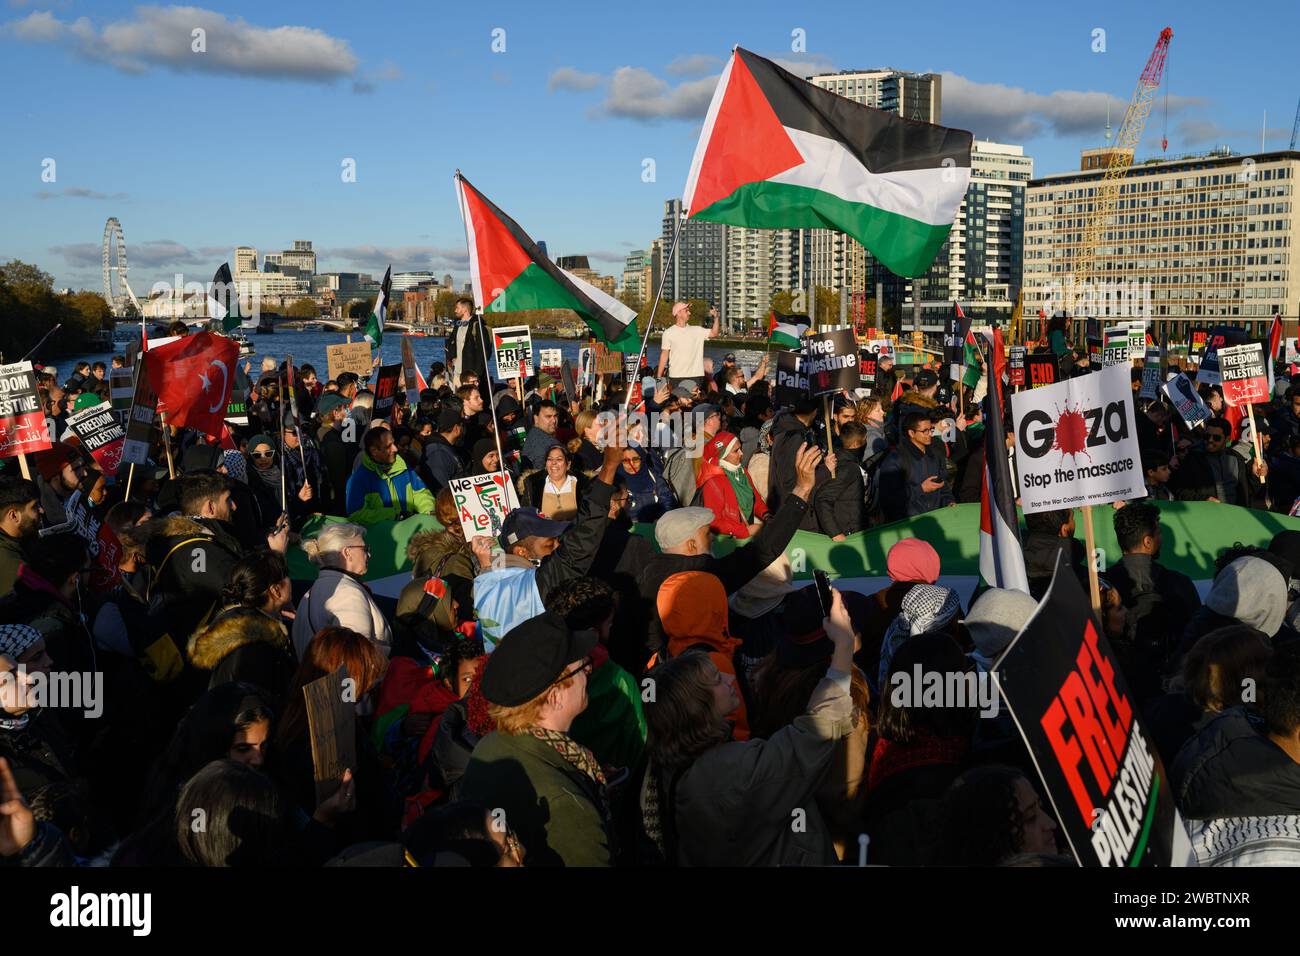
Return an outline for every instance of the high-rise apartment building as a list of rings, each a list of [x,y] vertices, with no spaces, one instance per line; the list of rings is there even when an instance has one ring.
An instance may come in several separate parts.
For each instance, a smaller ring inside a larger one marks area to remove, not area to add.
[[[253,247],[241,246],[234,249],[234,256],[235,262],[234,269],[235,273],[255,273],[259,271],[257,250]]]
[[[644,276],[647,254],[645,250],[637,249],[628,253],[625,260],[622,278],[623,292],[628,300],[635,303],[644,303],[646,296]]]
[[[663,297],[668,301],[698,298],[722,310],[725,285],[724,280],[725,231],[724,224],[692,219],[681,224],[682,234],[668,269],[669,273]],[[675,230],[681,216],[681,199],[670,199],[665,202],[662,226],[662,237],[665,249],[671,247]]]
[[[1104,229],[1087,278],[1100,294],[1142,283],[1155,329],[1180,341],[1187,325],[1242,320],[1260,334],[1274,311],[1293,321],[1300,309],[1300,270],[1291,256],[1300,245],[1300,219],[1293,204],[1300,171],[1300,151],[1277,151],[1242,156],[1222,150],[1208,154],[1135,163],[1120,182],[1117,206]],[[1031,181],[1027,187],[1024,266],[1024,316],[1060,309],[1106,167],[1091,160],[1087,150],[1079,171],[1048,175]]]
[[[911,282],[923,302],[982,301],[1014,302],[1022,282],[1026,190],[1033,175],[1033,159],[1024,155],[1023,147],[978,140],[973,143],[971,180],[951,231],[929,271]],[[913,294],[908,289],[904,298],[909,305]]]

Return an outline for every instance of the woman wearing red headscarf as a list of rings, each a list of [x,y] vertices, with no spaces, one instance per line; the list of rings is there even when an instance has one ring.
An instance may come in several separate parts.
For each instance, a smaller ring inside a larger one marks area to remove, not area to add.
[[[742,452],[739,440],[729,432],[721,431],[707,441],[702,454],[702,463],[698,483],[702,505],[713,512],[715,518],[709,527],[716,533],[732,535],[737,538],[747,538],[757,532],[768,512],[766,504],[746,470],[741,466]]]

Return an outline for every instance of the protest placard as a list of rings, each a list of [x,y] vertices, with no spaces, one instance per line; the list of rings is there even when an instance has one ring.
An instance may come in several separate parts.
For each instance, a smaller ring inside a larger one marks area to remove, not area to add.
[[[371,373],[373,360],[370,344],[364,342],[326,345],[327,369],[328,379],[335,380],[343,372],[351,372],[366,380]]]
[[[380,366],[374,389],[372,421],[387,419],[391,416],[402,371],[402,365],[400,363],[391,365]]]
[[[543,370],[552,371],[557,371],[561,368],[563,360],[562,354],[562,350],[558,348],[541,348],[539,351],[539,364]]]
[[[1236,326],[1220,325],[1210,328],[1206,335],[1205,348],[1197,375],[1198,384],[1218,385],[1222,379],[1218,352],[1222,347],[1244,344],[1247,340],[1246,330]]]
[[[1007,368],[1008,384],[1014,388],[1019,388],[1024,386],[1026,382],[1026,372],[1027,348],[1023,346],[1011,346],[1008,350],[1008,361]]]
[[[1071,378],[1056,385],[1014,394],[1012,399],[1021,505],[1025,514],[1126,500],[1146,494],[1135,424],[1130,375],[1127,365],[1114,365],[1093,374]]]
[[[1189,428],[1193,428],[1213,417],[1212,412],[1201,398],[1195,386],[1186,374],[1179,374],[1161,387]]]
[[[1257,342],[1218,348],[1222,392],[1226,403],[1233,406],[1261,403],[1268,401],[1268,385],[1263,346]]]
[[[852,329],[842,329],[806,336],[804,370],[808,378],[810,392],[814,395],[830,394],[845,389],[853,389],[859,386],[859,362],[856,338]]]
[[[338,791],[344,769],[357,770],[356,738],[356,696],[353,682],[344,666],[340,665],[335,671],[304,685],[303,690],[314,773],[315,800],[318,807]]]
[[[0,366],[0,459],[28,454],[51,448],[52,440],[37,389],[34,370],[31,362],[25,361]]]
[[[157,413],[157,395],[150,382],[147,367],[140,361],[137,368],[135,393],[126,426],[121,462],[128,464],[146,464],[152,444],[154,423]]]
[[[67,429],[94,459],[104,474],[109,477],[115,477],[121,462],[125,432],[118,415],[114,411],[110,402],[104,402],[70,415],[66,422]]]
[[[1093,339],[1102,340],[1103,336],[1100,318],[1090,317],[1085,319],[1085,339]]]
[[[1190,858],[1190,843],[1176,809],[1172,789],[1153,739],[1145,727],[1118,660],[1105,635],[1097,631],[1084,591],[1064,558],[1060,559],[1048,593],[1031,619],[995,663],[993,672],[997,687],[1026,745],[1071,852],[1080,866],[1184,866]]]
[[[1160,398],[1160,390],[1164,380],[1164,374],[1161,361],[1161,353],[1159,348],[1148,347],[1146,351],[1139,395],[1141,399],[1154,400]]]
[[[1086,343],[1090,367],[1095,370],[1104,366],[1104,341],[1100,338],[1087,338]]]
[[[419,377],[411,341],[408,336],[403,336],[401,340],[402,375],[408,403],[413,409],[419,402]]]
[[[1102,365],[1106,367],[1129,362],[1131,357],[1130,342],[1127,329],[1123,327],[1114,327],[1106,330],[1104,342]]]
[[[803,356],[801,352],[783,351],[777,353],[776,379],[773,395],[777,407],[792,405],[808,397],[808,379],[803,367]]]
[[[129,366],[112,369],[109,376],[111,405],[124,425],[129,416],[129,412],[134,394],[134,369]]]
[[[1059,370],[1056,356],[1049,353],[1044,354],[1031,354],[1026,357],[1027,377],[1032,390],[1056,384]]]
[[[878,371],[878,358],[875,352],[864,349],[859,349],[859,387],[875,390]]]
[[[1189,333],[1188,344],[1189,354],[1199,357],[1203,356],[1206,347],[1207,337],[1207,330],[1204,328],[1192,328]]]
[[[571,407],[577,404],[578,398],[578,390],[571,363],[567,359],[562,362],[560,370],[561,380],[562,384]]]
[[[869,339],[867,343],[867,348],[872,351],[876,352],[879,358],[895,359],[895,346],[892,339],[881,337],[877,338]]]
[[[463,478],[452,479],[449,483],[466,542],[471,540],[476,535],[497,536],[507,514],[519,506],[518,495],[509,477],[497,471]]]
[[[1283,339],[1284,361],[1288,364],[1300,363],[1300,338],[1292,337]]]
[[[88,578],[88,586],[93,592],[101,594],[108,592],[122,580],[120,565],[124,556],[124,548],[109,524],[105,522],[99,528],[93,562]]]
[[[1128,349],[1130,362],[1143,355],[1148,339],[1146,328],[1146,322],[1142,320],[1134,320],[1127,324],[1128,336]]]
[[[528,378],[534,374],[530,327],[526,326],[499,327],[492,330],[497,377],[504,382],[521,377]]]

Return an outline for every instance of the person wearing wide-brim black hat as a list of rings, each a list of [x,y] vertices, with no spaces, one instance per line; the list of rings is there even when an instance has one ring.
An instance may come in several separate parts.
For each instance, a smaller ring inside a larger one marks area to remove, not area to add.
[[[527,850],[526,866],[608,866],[613,862],[612,830],[606,800],[604,775],[594,755],[567,735],[571,724],[587,705],[586,685],[592,664],[590,653],[598,641],[594,631],[570,631],[561,615],[547,612],[528,620],[508,632],[485,665],[480,687],[497,729],[477,743],[462,779],[458,797],[504,811],[503,824],[513,831]]]

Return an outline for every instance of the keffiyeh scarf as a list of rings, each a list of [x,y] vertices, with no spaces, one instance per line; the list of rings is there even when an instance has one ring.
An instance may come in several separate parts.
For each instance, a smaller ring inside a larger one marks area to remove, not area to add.
[[[941,629],[950,623],[961,611],[960,601],[955,592],[948,588],[935,585],[916,584],[908,591],[901,603],[901,611],[888,628],[882,644],[877,687],[872,689],[879,692],[886,684],[892,660],[898,649],[909,637]]]

